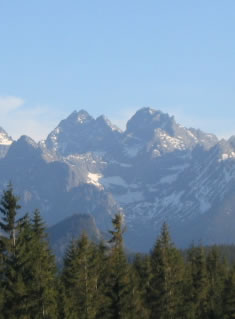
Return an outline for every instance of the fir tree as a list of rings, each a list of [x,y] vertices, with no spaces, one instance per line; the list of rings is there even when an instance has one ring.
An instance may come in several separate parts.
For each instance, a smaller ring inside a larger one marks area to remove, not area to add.
[[[18,211],[21,207],[18,202],[19,202],[19,198],[18,197],[14,195],[13,190],[12,184],[7,185],[7,189],[3,191],[3,194],[0,203],[0,213],[2,214],[2,218],[0,220],[0,228],[4,231],[5,235],[1,237],[1,244],[2,250],[4,250],[9,254],[14,254],[16,243],[17,229],[19,220],[16,219],[17,213]]]
[[[3,257],[3,270],[1,278],[1,285],[4,290],[4,297],[3,314],[5,318],[28,318],[32,319],[41,318],[56,318],[55,279],[56,270],[54,261],[49,249],[48,244],[45,240],[45,229],[40,222],[40,215],[38,211],[34,213],[34,219],[32,224],[27,214],[21,219],[16,220],[16,212],[19,207],[18,203],[18,198],[14,196],[11,186],[4,192],[2,202],[1,211],[4,217],[0,227],[5,230],[4,234],[1,238]]]
[[[136,275],[136,279],[135,281],[137,285],[137,288],[139,292],[142,304],[143,316],[145,318],[149,318],[149,299],[148,301],[150,286],[150,278],[151,270],[150,257],[147,255],[136,254],[133,264],[133,271]]]
[[[202,246],[198,247],[192,247],[189,251],[188,255],[187,274],[187,279],[185,293],[185,297],[184,302],[186,310],[186,315],[185,313],[186,318],[196,318],[194,319],[208,318],[209,309],[208,300],[208,291],[209,287],[208,276],[206,265],[206,260],[205,251]]]
[[[149,298],[151,313],[150,318],[169,319],[181,318],[181,311],[180,306],[182,298],[182,287],[183,263],[181,255],[172,242],[168,230],[167,225],[164,223],[159,237],[151,254],[151,274]]]
[[[3,193],[0,205],[0,211],[2,215],[0,223],[0,228],[4,231],[0,239],[2,265],[1,282],[1,286],[4,293],[3,312],[3,317],[10,318],[23,318],[25,314],[26,310],[27,289],[24,280],[25,271],[24,271],[27,260],[27,256],[25,253],[21,234],[23,233],[23,223],[19,223],[24,219],[17,219],[17,212],[20,208],[20,205],[18,204],[19,198],[14,195],[12,186],[10,183],[7,188]],[[25,216],[24,223],[26,223],[26,218]]]
[[[107,244],[106,244],[102,241],[101,241],[98,246],[96,250],[96,269],[97,277],[96,275],[97,283],[97,308],[96,319],[103,319],[107,318],[108,309],[109,303],[109,298],[107,297],[108,285],[108,249]]]
[[[208,279],[208,319],[214,319],[221,318],[223,306],[221,297],[223,292],[225,279],[227,275],[227,266],[224,260],[221,256],[216,246],[213,246],[209,251],[206,260]]]
[[[225,281],[225,285],[222,297],[223,303],[223,319],[235,319],[235,268],[233,267],[230,271],[228,277]]]
[[[65,318],[92,319],[96,317],[98,305],[97,304],[98,297],[96,261],[96,254],[94,245],[89,240],[87,236],[84,233],[79,240],[72,242],[67,251],[65,256],[63,273],[62,275],[62,279],[65,289]]]
[[[0,319],[4,318],[3,316],[4,300],[5,299],[4,292],[4,262],[3,247],[1,247],[1,239],[0,242]]]
[[[29,289],[32,300],[31,308],[32,318],[37,319],[42,318],[46,318],[50,319],[57,318],[57,290],[56,267],[55,260],[53,255],[50,250],[48,242],[44,223],[41,218],[40,214],[37,209],[34,213],[32,221],[32,237],[30,257],[31,259],[31,263],[30,272],[31,280]]]
[[[130,267],[128,263],[124,252],[123,245],[123,234],[124,230],[123,225],[123,217],[120,213],[114,216],[113,222],[114,230],[110,232],[112,236],[110,240],[111,248],[108,264],[109,268],[108,275],[108,286],[107,290],[109,302],[109,310],[106,318],[124,319],[129,318],[141,318],[140,309],[141,311],[140,303],[139,303],[137,291],[134,280],[135,280],[130,274]]]

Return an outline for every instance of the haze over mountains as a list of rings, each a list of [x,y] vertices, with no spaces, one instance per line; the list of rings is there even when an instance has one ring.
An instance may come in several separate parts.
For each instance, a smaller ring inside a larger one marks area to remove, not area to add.
[[[37,207],[46,221],[51,226],[75,214],[89,214],[93,216],[100,231],[107,231],[111,226],[111,218],[117,211],[123,211],[127,225],[126,240],[128,247],[133,250],[146,251],[151,247],[164,220],[168,223],[175,242],[182,247],[199,240],[206,244],[235,242],[235,136],[227,140],[220,140],[214,135],[192,128],[188,129],[177,123],[173,117],[151,108],[142,108],[129,120],[125,132],[119,129],[103,116],[95,119],[84,110],[74,112],[60,123],[48,136],[46,140],[36,143],[30,137],[24,136],[13,142],[4,130],[0,128],[0,188],[3,189],[11,179],[16,191],[20,196],[25,211],[31,211]]]

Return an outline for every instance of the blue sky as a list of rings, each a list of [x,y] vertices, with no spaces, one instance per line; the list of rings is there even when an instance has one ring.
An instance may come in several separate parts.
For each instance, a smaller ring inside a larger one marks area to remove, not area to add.
[[[37,140],[45,137],[59,122],[74,110],[85,109],[95,117],[103,113],[115,123],[123,127],[128,118],[138,109],[144,106],[149,106],[174,115],[181,124],[198,128],[215,133],[221,137],[227,137],[235,133],[235,0],[229,0],[160,0],[83,0],[46,0],[34,1],[30,0],[12,1],[1,0],[0,5],[0,125],[16,138],[23,134],[29,135]]]

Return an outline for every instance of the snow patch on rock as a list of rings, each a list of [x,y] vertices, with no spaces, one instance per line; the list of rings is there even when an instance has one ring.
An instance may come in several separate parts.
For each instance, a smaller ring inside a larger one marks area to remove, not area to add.
[[[4,133],[0,133],[0,145],[4,145],[8,146],[12,144],[13,141]]]
[[[102,176],[101,174],[93,173],[89,172],[87,178],[88,176],[87,182],[88,184],[92,184],[99,188],[102,187],[102,186],[99,181]]]

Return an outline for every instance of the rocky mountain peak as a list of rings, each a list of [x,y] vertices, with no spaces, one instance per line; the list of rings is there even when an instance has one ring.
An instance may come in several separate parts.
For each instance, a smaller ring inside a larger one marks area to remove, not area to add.
[[[106,118],[103,116],[99,116],[96,120],[92,117],[84,110],[79,111],[74,111],[69,117],[62,121],[60,123],[49,135],[46,140],[44,144],[47,149],[55,154],[62,156],[71,154],[76,153],[85,153],[95,151],[103,151],[111,147],[115,147],[121,131]]]
[[[214,157],[220,161],[222,160],[233,159],[235,158],[235,145],[233,144],[234,140],[232,138],[228,140],[228,141],[224,139],[220,140],[212,149],[212,151],[214,155]]]
[[[8,146],[12,144],[13,141],[11,137],[9,136],[8,135],[5,130],[1,127],[0,128],[0,145],[7,145],[5,146],[9,145]]]
[[[31,147],[36,149],[37,147],[38,149],[38,145],[31,137],[24,135],[20,137],[17,141],[18,144],[31,146]]]
[[[76,115],[77,119],[77,122],[81,124],[83,124],[89,122],[93,120],[93,117],[91,116],[90,115],[88,112],[82,109],[83,110],[78,111]]]
[[[12,158],[12,159],[16,160],[16,159],[36,158],[41,154],[41,150],[36,142],[31,138],[25,135],[22,135],[18,140],[13,142],[6,156],[6,158],[7,160]]]
[[[105,127],[111,130],[112,131],[116,131],[121,132],[121,129],[120,129],[115,125],[107,118],[103,115],[102,115],[98,117],[97,117],[96,121],[101,127]]]
[[[3,188],[7,181],[12,180],[18,189],[22,190],[20,195],[26,204],[27,211],[32,211],[36,206],[41,210],[48,223],[56,223],[73,214],[89,214],[94,217],[98,227],[103,231],[110,229],[112,215],[122,209],[128,229],[127,240],[131,248],[146,251],[153,242],[162,222],[167,221],[174,229],[174,236],[181,245],[201,238],[207,240],[209,231],[212,239],[220,235],[221,243],[230,240],[229,236],[235,241],[234,229],[228,232],[228,226],[234,225],[235,217],[234,211],[235,199],[235,136],[227,140],[218,141],[215,135],[206,133],[200,130],[179,125],[172,116],[150,108],[141,108],[129,121],[125,132],[116,131],[111,122],[103,116],[94,119],[84,110],[74,112],[51,132],[46,141],[38,144],[25,135],[12,144],[6,156],[0,160],[0,188]],[[72,233],[72,229],[79,218],[75,216],[68,220],[69,233]],[[89,221],[86,217],[82,219],[90,225]],[[223,226],[217,225],[218,220]],[[194,231],[186,232],[190,228]]]
[[[80,124],[81,125],[86,124],[92,121],[94,121],[93,117],[86,111],[82,109],[80,111],[76,111],[76,110],[71,113],[68,117],[59,124],[59,126],[63,126],[65,125],[67,126],[68,122],[71,126],[71,124],[76,125]]]
[[[148,107],[144,107],[135,113],[133,117],[127,122],[127,128],[126,133],[137,137],[143,139],[147,139],[147,140],[153,137],[154,133],[155,130],[159,128],[162,129],[172,135],[172,128],[175,123],[174,119],[175,118],[168,115],[168,114]]]

